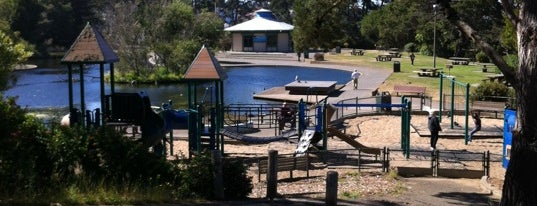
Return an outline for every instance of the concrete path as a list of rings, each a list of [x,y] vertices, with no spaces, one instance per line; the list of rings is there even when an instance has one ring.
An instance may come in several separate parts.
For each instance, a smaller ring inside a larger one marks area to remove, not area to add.
[[[286,66],[291,66],[310,67],[334,69],[342,70],[351,72],[355,70],[355,69],[362,73],[362,75],[359,80],[358,90],[354,90],[349,73],[349,83],[347,84],[341,89],[342,93],[336,97],[327,99],[329,103],[334,103],[340,100],[359,97],[360,98],[371,97],[371,93],[379,87],[390,75],[392,71],[388,69],[371,68],[359,65],[353,65],[337,64],[337,62],[328,62],[324,63],[322,62],[318,63],[313,61],[313,63],[310,58],[300,62],[296,60],[296,56],[290,56],[286,58],[278,56],[278,58],[270,59],[271,55],[266,55],[266,57],[249,58],[243,57],[242,59],[240,55],[232,56],[216,55],[217,58],[222,66],[279,66],[277,65]]]

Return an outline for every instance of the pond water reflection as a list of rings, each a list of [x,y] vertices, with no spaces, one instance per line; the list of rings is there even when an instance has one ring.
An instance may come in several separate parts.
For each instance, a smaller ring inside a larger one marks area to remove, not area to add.
[[[337,81],[339,85],[346,83],[350,77],[350,72],[338,70],[303,67],[277,66],[255,66],[253,67],[229,67],[225,68],[228,78],[224,80],[224,100],[225,104],[239,103],[266,103],[266,100],[259,100],[253,99],[253,94],[258,93],[264,90],[277,86],[282,86],[293,81],[297,75],[301,80],[322,80]],[[17,79],[16,84],[4,92],[4,96],[18,96],[17,103],[22,106],[26,106],[29,108],[47,108],[68,107],[68,96],[67,69],[63,67],[57,68],[40,68],[32,70],[18,71],[13,73]],[[116,84],[116,92],[138,92],[145,91],[150,98],[153,105],[158,105],[169,100],[184,106],[186,99],[186,84],[158,85],[134,85]],[[91,109],[100,107],[99,70],[97,64],[84,70],[85,94],[86,108]],[[79,107],[80,98],[79,91],[80,92],[78,79],[74,85],[74,90],[75,94],[74,99],[75,107]],[[109,84],[105,84],[105,90],[108,95],[110,90]],[[77,80],[79,76],[78,71],[72,76]]]

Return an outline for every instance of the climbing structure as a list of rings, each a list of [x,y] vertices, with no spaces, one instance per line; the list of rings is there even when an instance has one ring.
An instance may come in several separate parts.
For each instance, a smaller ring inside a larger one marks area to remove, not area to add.
[[[190,154],[198,154],[204,150],[213,150],[218,149],[223,152],[224,148],[223,136],[219,134],[223,126],[223,116],[224,94],[223,81],[226,77],[225,73],[217,60],[208,48],[203,46],[188,69],[184,74],[184,78],[187,82],[188,86],[187,91],[187,101],[189,110],[195,112],[190,112],[189,121],[189,146]]]

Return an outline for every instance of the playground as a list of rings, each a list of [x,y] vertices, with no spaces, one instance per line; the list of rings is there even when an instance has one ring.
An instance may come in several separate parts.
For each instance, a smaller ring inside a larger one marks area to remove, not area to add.
[[[426,108],[434,108],[437,103],[422,95],[408,97],[402,96],[393,96],[389,93],[373,88],[350,89],[349,84],[335,86],[335,82],[302,80],[297,77],[288,84],[280,94],[276,93],[271,99],[283,101],[285,104],[245,104],[223,103],[224,89],[223,80],[227,77],[219,62],[208,49],[203,46],[184,76],[187,84],[187,108],[174,108],[173,102],[152,104],[145,93],[122,93],[113,91],[113,62],[118,60],[116,56],[105,57],[100,63],[100,74],[102,78],[105,63],[110,63],[112,84],[108,95],[103,84],[101,77],[101,110],[90,111],[85,109],[84,84],[80,85],[80,108],[76,108],[73,96],[72,65],[81,65],[78,53],[85,50],[73,50],[62,59],[62,63],[68,64],[69,78],[69,107],[70,115],[66,122],[88,128],[104,125],[123,131],[130,131],[133,138],[138,138],[155,154],[169,157],[178,154],[188,158],[206,151],[215,151],[227,158],[240,159],[249,166],[249,173],[255,185],[252,197],[274,197],[275,192],[266,188],[274,188],[283,180],[294,182],[291,186],[301,185],[295,181],[315,182],[323,178],[327,171],[336,170],[345,175],[366,172],[394,184],[387,189],[375,187],[373,194],[394,193],[397,189],[397,183],[386,179],[393,170],[400,176],[421,177],[444,177],[478,179],[484,176],[500,179],[504,170],[501,165],[503,148],[502,136],[503,120],[496,118],[483,118],[483,129],[470,145],[467,140],[469,107],[468,94],[468,84],[457,83],[454,79],[446,78],[446,84],[442,83],[444,77],[440,77],[440,111],[448,116],[441,126],[446,129],[440,135],[438,150],[429,150],[429,135],[426,131],[427,119]],[[379,85],[388,75],[384,72],[364,72],[364,79],[360,85]],[[281,195],[292,197],[296,195],[322,196],[323,187],[317,187],[318,191],[292,190]],[[72,48],[85,46],[79,38]],[[288,99],[297,94],[302,95],[300,99]],[[92,33],[92,28],[88,25],[85,32]],[[366,191],[374,188],[366,184]],[[94,62],[90,57],[82,60]],[[85,76],[80,71],[80,80]],[[457,117],[461,111],[464,117]],[[347,187],[353,190],[357,187]]]
[[[364,145],[371,147],[385,147],[396,148],[400,147],[400,116],[382,115],[380,116],[366,116],[353,118],[346,121],[349,125],[359,125],[361,133],[357,140]],[[341,175],[349,173],[356,173],[356,169],[329,167],[310,169],[310,178],[306,178],[306,172],[299,170],[293,172],[294,179],[290,181],[288,172],[278,172],[278,178],[284,181],[278,182],[278,191],[288,196],[324,197],[324,177],[327,171],[334,170],[338,171]],[[281,154],[289,154],[294,153],[297,144],[286,141],[278,141],[265,144],[247,144],[231,139],[226,139],[226,153],[230,156],[255,159],[267,155],[267,151],[276,150]],[[465,145],[463,140],[454,138],[440,138],[438,145],[439,150],[489,151],[493,154],[502,154],[502,140],[497,138],[493,139],[481,138],[476,139],[470,145]],[[361,185],[371,185],[367,188],[356,186],[356,182],[339,182],[342,191],[354,189],[366,190],[373,195],[384,195],[388,188],[395,188],[395,183],[367,175],[360,180]],[[258,182],[256,167],[251,165],[249,173],[254,183],[254,190],[251,195],[252,198],[262,198],[266,196],[266,183],[263,176]],[[505,170],[499,161],[491,161],[490,181],[498,191],[501,187]],[[430,167],[430,161],[422,161],[406,160],[400,151],[391,153],[394,160],[390,161],[391,166],[415,166]],[[186,131],[176,130],[174,134],[179,139],[174,142],[174,153],[179,154],[188,151],[188,142],[186,138]],[[411,131],[411,140],[413,145],[427,151],[429,147],[429,137],[421,137],[415,132]],[[354,147],[335,137],[328,140],[328,150],[348,150]],[[498,126],[503,126],[503,119],[483,118],[483,125]],[[412,119],[412,125],[427,125],[426,115],[415,115]],[[250,135],[259,137],[273,135],[273,131],[266,130]],[[359,134],[357,127],[349,127],[346,132],[350,134]],[[479,179],[464,179],[468,183],[479,185]],[[372,169],[372,174],[380,174],[381,169]]]

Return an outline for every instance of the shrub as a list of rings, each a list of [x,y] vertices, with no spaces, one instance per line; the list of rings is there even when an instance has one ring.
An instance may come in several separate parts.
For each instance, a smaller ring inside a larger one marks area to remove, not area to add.
[[[404,51],[409,52],[409,53],[416,52],[418,51],[418,47],[415,43],[411,42],[409,44],[408,42],[405,46],[404,44]]]
[[[483,51],[478,51],[480,52],[476,53],[475,58],[477,62],[485,63],[489,63],[490,61],[488,57]]]
[[[324,53],[315,53],[314,56],[314,60],[317,61],[322,61],[326,60],[324,58]]]
[[[509,97],[510,93],[509,89],[505,84],[497,82],[485,82],[481,84],[478,87],[472,91],[472,99],[475,100],[481,100],[492,101],[500,99],[498,97]],[[501,101],[505,101],[505,99],[501,98]]]
[[[251,177],[247,176],[247,167],[242,161],[226,159],[223,163],[224,188],[224,194],[227,199],[242,199],[247,197],[251,192],[253,188]]]
[[[509,66],[512,66],[513,68],[517,68],[518,64],[518,56],[514,54],[507,54],[509,55],[505,55],[503,58]]]
[[[189,160],[186,160],[182,163],[183,167],[181,178],[183,181],[179,192],[180,196],[188,198],[205,198],[210,199],[214,198],[214,178],[213,174],[214,168],[212,164],[210,155],[206,153],[202,154],[203,155],[196,156]],[[249,193],[251,192],[253,187],[251,179],[247,174],[247,167],[242,162],[242,161],[230,159],[224,159],[222,163],[224,186],[224,194],[227,199],[239,199],[246,198]]]

